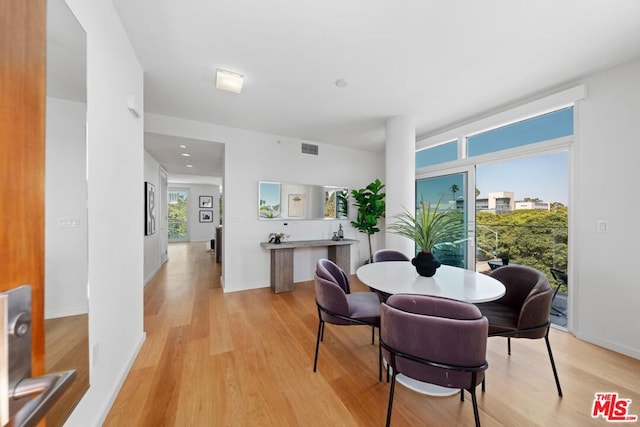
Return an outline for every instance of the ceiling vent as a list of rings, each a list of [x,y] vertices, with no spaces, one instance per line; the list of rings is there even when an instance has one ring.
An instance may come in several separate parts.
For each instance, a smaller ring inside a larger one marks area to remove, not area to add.
[[[303,142],[301,145],[301,150],[303,154],[319,155],[318,154],[318,145],[305,143]]]

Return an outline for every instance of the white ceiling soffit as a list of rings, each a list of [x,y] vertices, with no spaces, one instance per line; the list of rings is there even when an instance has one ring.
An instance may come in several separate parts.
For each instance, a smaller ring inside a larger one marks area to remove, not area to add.
[[[415,116],[418,135],[423,135],[546,91],[577,83],[581,77],[640,57],[640,0],[537,0],[375,1],[368,0],[304,2],[277,0],[218,1],[112,0],[145,71],[145,112],[165,115],[378,152],[384,145],[386,119],[396,115]],[[215,70],[220,67],[245,76],[241,95],[214,89]],[[348,86],[341,88],[333,84],[339,79],[346,79]]]
[[[220,177],[192,175],[168,174],[167,182],[170,187],[176,187],[185,184],[212,185],[220,187],[220,191],[222,191],[222,178]]]
[[[215,142],[177,137],[146,132],[144,136],[144,146],[146,151],[167,170],[169,176],[186,176],[191,175],[200,176],[223,177],[224,144]],[[182,156],[183,152],[190,155],[188,157]],[[181,148],[182,144],[186,148]]]

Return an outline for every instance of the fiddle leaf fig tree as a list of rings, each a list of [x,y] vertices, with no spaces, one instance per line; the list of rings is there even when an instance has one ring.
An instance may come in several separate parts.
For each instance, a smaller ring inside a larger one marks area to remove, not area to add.
[[[354,205],[358,208],[356,221],[351,221],[351,225],[361,232],[367,234],[370,254],[370,261],[373,255],[371,240],[371,236],[381,230],[378,226],[378,219],[385,216],[386,205],[384,200],[386,195],[382,190],[385,186],[378,178],[364,188],[356,190],[352,190],[351,194],[355,201]]]

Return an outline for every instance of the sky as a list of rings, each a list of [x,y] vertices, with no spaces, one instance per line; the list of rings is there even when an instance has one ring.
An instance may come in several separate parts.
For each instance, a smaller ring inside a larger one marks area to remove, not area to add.
[[[538,198],[546,202],[558,202],[568,205],[568,152],[560,152],[551,154],[532,157],[477,167],[476,174],[477,187],[480,191],[480,197],[487,197],[489,192],[506,191],[513,192],[516,200],[521,200],[527,197]]]
[[[281,187],[279,183],[275,183],[261,182],[259,185],[259,195],[261,199],[265,201],[266,205],[270,206],[279,205],[281,196],[280,195],[280,187]]]
[[[516,201],[526,198],[538,198],[545,202],[559,202],[568,206],[568,152],[562,152],[550,154],[533,156],[521,159],[486,165],[477,166],[476,173],[476,188],[480,190],[479,198],[486,198],[489,192],[512,192]],[[457,200],[463,193],[465,182],[462,174],[454,174],[425,179],[417,181],[416,201],[420,203],[420,197],[424,195],[424,200],[434,205],[439,201],[444,205],[450,202],[454,196]],[[451,187],[455,184],[459,190],[454,194],[451,193]]]

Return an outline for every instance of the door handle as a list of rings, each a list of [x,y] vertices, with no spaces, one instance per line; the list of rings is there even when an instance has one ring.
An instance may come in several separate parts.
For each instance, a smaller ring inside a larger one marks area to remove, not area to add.
[[[0,294],[0,426],[7,427],[29,427],[34,426],[45,416],[48,411],[74,380],[77,372],[73,370],[31,378],[31,288],[28,284]]]
[[[8,426],[25,427],[35,426],[46,414],[64,392],[70,385],[76,377],[76,370],[70,370],[52,374],[45,375],[34,378],[26,378],[19,382],[13,393],[12,398],[18,399],[37,394],[37,396],[30,399],[10,420]]]

